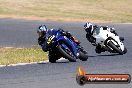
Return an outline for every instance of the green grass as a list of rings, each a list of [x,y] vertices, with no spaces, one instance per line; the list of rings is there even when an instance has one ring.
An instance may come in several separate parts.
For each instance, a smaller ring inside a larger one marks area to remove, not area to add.
[[[47,60],[48,56],[47,58],[47,53],[43,52],[40,48],[0,48],[0,65],[6,65],[20,63],[24,63],[37,62]]]
[[[13,16],[24,17],[34,17],[32,18],[38,17],[45,18],[43,19],[49,20],[70,21],[97,21],[120,22],[132,22],[132,1],[130,0],[0,0],[0,13],[1,15],[5,15],[9,17]]]

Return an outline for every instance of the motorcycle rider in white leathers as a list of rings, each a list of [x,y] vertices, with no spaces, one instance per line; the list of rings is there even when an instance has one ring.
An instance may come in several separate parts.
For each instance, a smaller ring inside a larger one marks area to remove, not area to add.
[[[102,28],[104,29],[102,30],[106,30],[111,31],[109,32],[116,34],[114,35],[118,35],[115,30],[116,29],[106,26],[93,25],[92,23],[88,22],[86,24],[85,22],[84,28],[87,33],[86,36],[87,40],[92,43],[92,45],[96,46],[96,50],[95,48],[96,53],[99,53],[107,51],[105,49],[101,47],[102,46],[98,44],[97,46],[96,42],[96,38],[93,37],[93,34],[95,30],[99,28],[99,29]],[[119,38],[121,39],[119,40],[124,41],[124,38],[122,37]]]

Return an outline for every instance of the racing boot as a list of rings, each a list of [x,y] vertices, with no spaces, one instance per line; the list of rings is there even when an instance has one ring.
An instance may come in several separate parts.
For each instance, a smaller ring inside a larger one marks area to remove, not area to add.
[[[101,50],[97,47],[96,46],[95,52],[99,54],[101,53]]]
[[[71,35],[71,39],[78,45],[80,44],[80,41],[76,38],[72,36]]]
[[[105,52],[106,50],[99,45],[97,45],[95,50],[96,52],[96,53],[100,54],[101,52]]]
[[[66,32],[68,38],[70,38],[72,40],[78,45],[80,44],[80,41],[76,38],[72,36],[70,32]]]
[[[120,37],[118,38],[122,41],[124,41],[124,37]]]

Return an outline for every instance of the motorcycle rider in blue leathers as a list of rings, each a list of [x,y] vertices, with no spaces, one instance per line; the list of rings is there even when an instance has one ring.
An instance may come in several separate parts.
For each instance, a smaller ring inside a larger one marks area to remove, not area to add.
[[[109,30],[110,32],[116,34],[114,35],[118,35],[115,30],[116,29],[106,26],[93,25],[92,23],[88,22],[84,24],[84,28],[87,33],[86,36],[87,40],[92,43],[92,45],[96,46],[96,50],[95,48],[96,53],[100,53],[105,51],[105,49],[100,47],[102,46],[100,45],[96,45],[96,40],[93,36],[94,30],[99,28],[103,28],[103,30]],[[120,40],[123,41],[124,41],[124,37],[120,37]]]
[[[80,41],[72,36],[70,32],[66,31],[65,31],[62,29],[46,29],[48,28],[44,25],[42,25],[38,27],[37,32],[39,36],[38,40],[38,44],[41,46],[43,51],[46,52],[48,51],[47,40],[50,35],[54,34],[54,32],[59,32],[57,31],[61,32],[61,34],[69,38],[75,42],[75,43],[79,45],[80,43]]]

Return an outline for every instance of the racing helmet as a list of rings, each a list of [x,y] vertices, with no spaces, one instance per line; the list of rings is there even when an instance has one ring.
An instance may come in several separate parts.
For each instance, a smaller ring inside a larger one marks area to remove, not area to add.
[[[40,38],[41,37],[42,37],[46,34],[48,30],[46,26],[44,25],[40,25],[37,30],[37,32]]]
[[[87,22],[86,24],[85,22],[84,28],[87,33],[92,34],[93,32],[93,24],[89,22]]]

